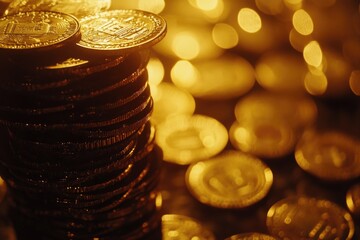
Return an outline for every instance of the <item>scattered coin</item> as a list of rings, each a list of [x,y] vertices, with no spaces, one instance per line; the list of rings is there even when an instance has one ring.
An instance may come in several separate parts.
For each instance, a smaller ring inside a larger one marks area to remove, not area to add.
[[[162,226],[163,240],[185,240],[189,239],[208,240],[215,240],[215,237],[213,233],[195,219],[185,216],[173,214],[167,214],[162,216]]]
[[[275,240],[277,239],[273,237],[265,234],[253,232],[249,233],[244,233],[231,236],[230,237],[225,239],[226,240]]]
[[[228,151],[211,159],[200,161],[189,166],[186,175],[186,184],[191,193],[202,203],[216,207],[223,208],[246,208],[258,202],[267,195],[272,185],[273,179],[273,175],[271,169],[267,166],[258,158],[236,151]]]
[[[224,149],[228,141],[228,134],[226,129],[220,122],[213,118],[202,115],[178,115],[167,119],[167,120],[157,126],[156,141],[158,145],[162,148],[164,155],[164,160],[170,162],[182,165],[186,165],[200,160],[209,158],[217,154]]]
[[[281,239],[329,239],[342,239],[350,240],[354,235],[355,228],[353,220],[350,214],[345,210],[331,201],[305,197],[290,197],[281,200],[272,205],[267,214],[266,224],[271,235],[275,236]]]

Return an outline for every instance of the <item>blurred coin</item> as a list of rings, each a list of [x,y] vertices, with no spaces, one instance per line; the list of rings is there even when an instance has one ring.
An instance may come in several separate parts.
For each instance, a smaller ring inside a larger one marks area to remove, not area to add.
[[[151,118],[152,122],[157,125],[164,121],[169,117],[180,114],[191,115],[195,112],[195,101],[193,97],[188,92],[177,87],[170,83],[163,82],[158,85],[151,85],[151,90],[152,96],[154,100],[154,106]]]
[[[103,12],[85,17],[80,20],[82,36],[77,45],[85,50],[94,53],[108,54],[119,55],[129,51],[144,49],[152,46],[162,40],[166,33],[166,21],[160,16],[152,13],[139,10],[133,10],[125,9],[123,10],[114,10]]]
[[[328,131],[322,132],[314,130],[308,130],[303,135],[296,146],[295,157],[297,164],[305,171],[323,180],[334,181],[344,181],[356,178],[360,176],[360,146],[359,141],[344,133],[336,131]]]
[[[258,202],[267,195],[272,185],[273,179],[273,175],[271,169],[264,164],[260,159],[235,151],[229,151],[209,160],[200,161],[189,166],[186,175],[186,183],[189,190],[201,203],[220,208],[246,208]]]
[[[191,116],[185,115],[178,115],[167,119],[167,120],[157,126],[156,141],[162,149],[164,153],[164,160],[170,162],[182,165],[186,165],[199,160],[209,158],[215,155],[224,149],[228,141],[228,134],[226,129],[220,122],[213,118],[202,115],[195,115]]]
[[[351,240],[354,234],[354,223],[350,213],[334,203],[327,200],[319,200],[314,198],[300,197],[290,197],[281,200],[272,205],[270,209],[268,210],[266,224],[268,229],[271,234],[281,239],[296,239],[300,240],[319,239],[336,239]]]
[[[9,5],[5,11],[4,15],[12,15],[19,12],[36,11],[46,11],[61,12],[73,15],[79,18],[80,17],[92,14],[109,9],[111,4],[111,0],[13,0]]]
[[[304,84],[304,79],[308,70],[306,65],[301,54],[297,52],[293,51],[274,51],[263,54],[257,62],[255,67],[256,75],[256,79],[259,84],[264,88],[270,91],[289,93],[290,92],[301,93],[305,93]]]
[[[167,214],[162,216],[162,234],[163,240],[186,240],[190,239],[207,240],[215,240],[214,234],[208,229],[196,220],[192,218],[185,216],[173,214]]]
[[[285,121],[275,119],[261,120],[254,119],[253,121],[234,122],[229,131],[229,137],[230,141],[234,147],[242,151],[259,157],[268,158],[276,158],[285,156],[289,154],[294,150],[297,139],[296,131]]]
[[[250,233],[244,233],[231,236],[225,239],[226,240],[275,240],[277,239],[273,237],[265,234],[252,232]]]
[[[0,205],[4,199],[7,192],[7,189],[6,184],[2,178],[1,177],[0,175]]]
[[[182,72],[186,69],[181,69],[181,65],[175,65],[172,72],[172,80],[177,87],[185,89],[190,92],[193,96],[206,99],[227,99],[239,97],[249,91],[253,86],[255,82],[255,76],[253,67],[247,60],[239,56],[227,54],[215,59],[211,59],[199,61],[193,63],[194,71],[196,71],[196,76],[192,79],[187,77],[187,75]],[[175,74],[177,70],[179,74]]]
[[[0,18],[0,50],[12,50],[14,54],[23,51],[28,51],[36,49],[47,49],[47,50],[61,47],[68,43],[74,43],[77,39],[80,33],[80,26],[78,20],[73,16],[63,13],[42,11],[44,12],[30,11],[32,12],[23,12],[13,15],[11,15]]]
[[[300,128],[301,129],[314,123],[317,117],[317,106],[313,99],[305,95],[289,94],[282,94],[265,91],[254,91],[239,100],[234,109],[236,118],[238,122],[258,120],[269,121],[275,121],[279,120],[296,129]]]
[[[348,208],[352,214],[354,214],[355,217],[360,217],[360,184],[356,184],[352,186],[348,190],[346,194],[346,203]]]

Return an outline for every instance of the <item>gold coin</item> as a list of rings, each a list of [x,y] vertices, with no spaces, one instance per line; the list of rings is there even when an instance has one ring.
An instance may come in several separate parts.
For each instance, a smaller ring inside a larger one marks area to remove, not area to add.
[[[273,237],[265,234],[253,232],[249,233],[244,233],[231,236],[230,237],[225,239],[226,240],[275,240],[277,239]]]
[[[268,194],[273,182],[273,175],[271,169],[258,158],[248,155],[238,151],[228,151],[218,156],[208,160],[200,161],[189,166],[186,175],[186,183],[189,190],[198,200],[204,204],[220,208],[246,208],[258,202]]]
[[[187,240],[191,239],[204,240],[215,240],[215,237],[213,233],[195,219],[185,216],[173,214],[167,214],[162,216],[162,234],[163,240]]]
[[[298,165],[307,172],[323,180],[334,181],[343,181],[353,179],[360,176],[360,143],[349,135],[338,131],[333,131],[321,132],[314,130],[308,130],[303,134],[296,147],[295,152],[295,158]]]
[[[192,115],[195,110],[195,101],[191,94],[184,90],[177,87],[170,83],[163,82],[158,85],[151,85],[151,90],[152,96],[154,100],[154,106],[152,115],[151,120],[154,124],[158,124],[166,120],[166,118],[176,115],[183,114],[188,115]]]
[[[351,240],[354,234],[354,223],[350,213],[334,203],[327,200],[319,200],[314,198],[300,197],[288,197],[277,202],[268,210],[266,224],[271,235],[284,239],[310,240],[311,239],[332,239]]]
[[[210,59],[199,61],[193,63],[194,71],[197,71],[193,81],[189,81],[189,77],[184,77],[184,73],[177,75],[173,75],[172,80],[177,87],[185,89],[190,92],[193,96],[206,99],[227,99],[239,97],[249,91],[253,86],[255,82],[255,74],[252,65],[244,58],[237,56],[228,54],[215,59]]]
[[[161,16],[148,12],[137,10],[124,9],[122,10],[114,10],[102,12],[97,14],[85,17],[80,20],[82,36],[77,45],[89,51],[102,51],[102,53],[107,52],[111,54],[117,54],[132,50],[137,50],[150,47],[160,41],[166,35],[166,22]]]
[[[156,143],[162,148],[164,155],[164,160],[170,162],[182,165],[186,165],[203,159],[209,158],[217,154],[224,149],[228,141],[227,129],[220,122],[213,118],[202,115],[177,115],[172,117],[171,117],[157,126]]]
[[[285,156],[293,152],[295,147],[297,138],[293,128],[285,121],[281,121],[276,118],[271,121],[258,120],[239,122],[235,121],[232,125],[229,131],[229,137],[230,141],[234,147],[245,152],[259,157],[268,158],[277,158]]]
[[[15,0],[10,3],[5,12],[4,15],[12,15],[19,12],[36,11],[48,11],[61,12],[74,15],[74,16],[79,17],[85,16],[87,15],[94,14],[100,11],[104,11],[109,9],[111,4],[111,0]]]
[[[239,122],[246,121],[253,121],[258,119],[272,121],[280,118],[283,122],[287,122],[287,124],[296,128],[303,128],[314,123],[317,117],[317,107],[313,99],[305,95],[289,94],[283,94],[265,91],[254,91],[239,100],[234,108],[236,118]]]
[[[11,15],[0,18],[0,49],[25,50],[60,47],[70,42],[74,42],[80,34],[80,26],[78,20],[74,17],[65,13],[51,12],[39,12],[36,11],[32,12],[23,12],[13,15]]]
[[[357,217],[359,217],[360,215],[360,185],[359,183],[354,185],[347,191],[346,196],[346,202],[347,206],[351,213],[352,213]]]

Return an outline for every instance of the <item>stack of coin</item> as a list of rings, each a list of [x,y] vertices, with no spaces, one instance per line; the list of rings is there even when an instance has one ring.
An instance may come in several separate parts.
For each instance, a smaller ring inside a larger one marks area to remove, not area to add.
[[[146,67],[150,53],[149,47],[161,40],[165,33],[166,27],[165,21],[157,15],[137,10],[112,10],[85,17],[79,20],[71,15],[58,12],[36,11],[22,12],[0,18],[0,41],[2,77],[0,87],[0,121],[6,128],[7,138],[3,145],[7,154],[0,162],[0,173],[8,187],[11,215],[21,237],[28,239],[29,233],[26,229],[31,229],[38,239],[148,239],[159,231],[161,222],[156,202],[158,180],[162,153],[154,142],[155,131],[149,122],[153,104],[148,84]]]

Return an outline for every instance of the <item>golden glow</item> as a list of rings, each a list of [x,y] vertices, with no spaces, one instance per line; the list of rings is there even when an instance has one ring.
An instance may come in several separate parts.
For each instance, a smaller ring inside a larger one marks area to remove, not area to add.
[[[174,38],[172,44],[172,49],[175,54],[181,59],[190,60],[195,58],[199,55],[200,51],[200,44],[195,36],[189,32],[179,32]]]
[[[218,5],[219,0],[196,0],[196,6],[200,9],[206,11],[210,11],[216,9],[216,8]]]
[[[315,95],[320,95],[324,94],[327,89],[328,83],[327,77],[326,76],[321,70],[317,70],[317,71],[308,72],[308,73],[305,78],[304,83],[306,89],[310,94]]]
[[[246,128],[242,127],[236,127],[235,123],[233,126],[234,129],[235,127],[234,133],[233,135],[235,139],[241,146],[243,151],[249,151],[251,148],[252,140],[251,142],[252,137],[248,130]]]
[[[323,59],[323,54],[319,44],[317,41],[312,41],[309,43],[304,47],[303,56],[307,64],[314,67],[318,68],[322,65]]]
[[[165,1],[163,0],[150,0],[152,1],[146,0],[138,0],[138,7],[139,9],[147,11],[158,14],[162,12],[164,10],[165,6]]]
[[[352,72],[350,76],[349,83],[349,84],[352,91],[355,95],[360,96],[360,70],[355,70],[353,71]]]
[[[237,19],[238,23],[242,30],[243,30],[249,33],[253,33],[257,32],[261,29],[262,25],[262,22],[260,17],[257,12],[252,9],[248,8],[242,8],[238,13]]]
[[[306,36],[302,35],[299,33],[294,29],[292,29],[289,34],[289,41],[292,47],[296,50],[300,52],[303,52],[304,48],[312,39],[311,35]]]
[[[229,49],[235,47],[238,43],[239,39],[238,35],[236,31],[231,25],[223,23],[217,23],[213,28],[212,33],[212,37],[215,44],[221,48],[225,49]]]
[[[181,60],[175,64],[171,70],[171,79],[176,85],[177,86],[185,88],[188,88],[192,86],[197,82],[199,78],[199,74],[196,68],[189,61]]]
[[[310,35],[314,30],[314,25],[311,17],[305,10],[301,9],[299,10],[297,10],[293,15],[292,21],[293,25],[297,32],[298,32],[303,35]]]
[[[270,15],[275,15],[279,14],[283,11],[284,7],[284,5],[283,0],[255,0],[256,5],[260,11]]]
[[[303,3],[303,0],[284,0],[284,3],[289,9],[296,10],[301,8]]]
[[[148,76],[148,80],[150,84],[158,85],[159,83],[163,81],[164,75],[164,67],[162,63],[159,58],[151,57],[147,66]]]

